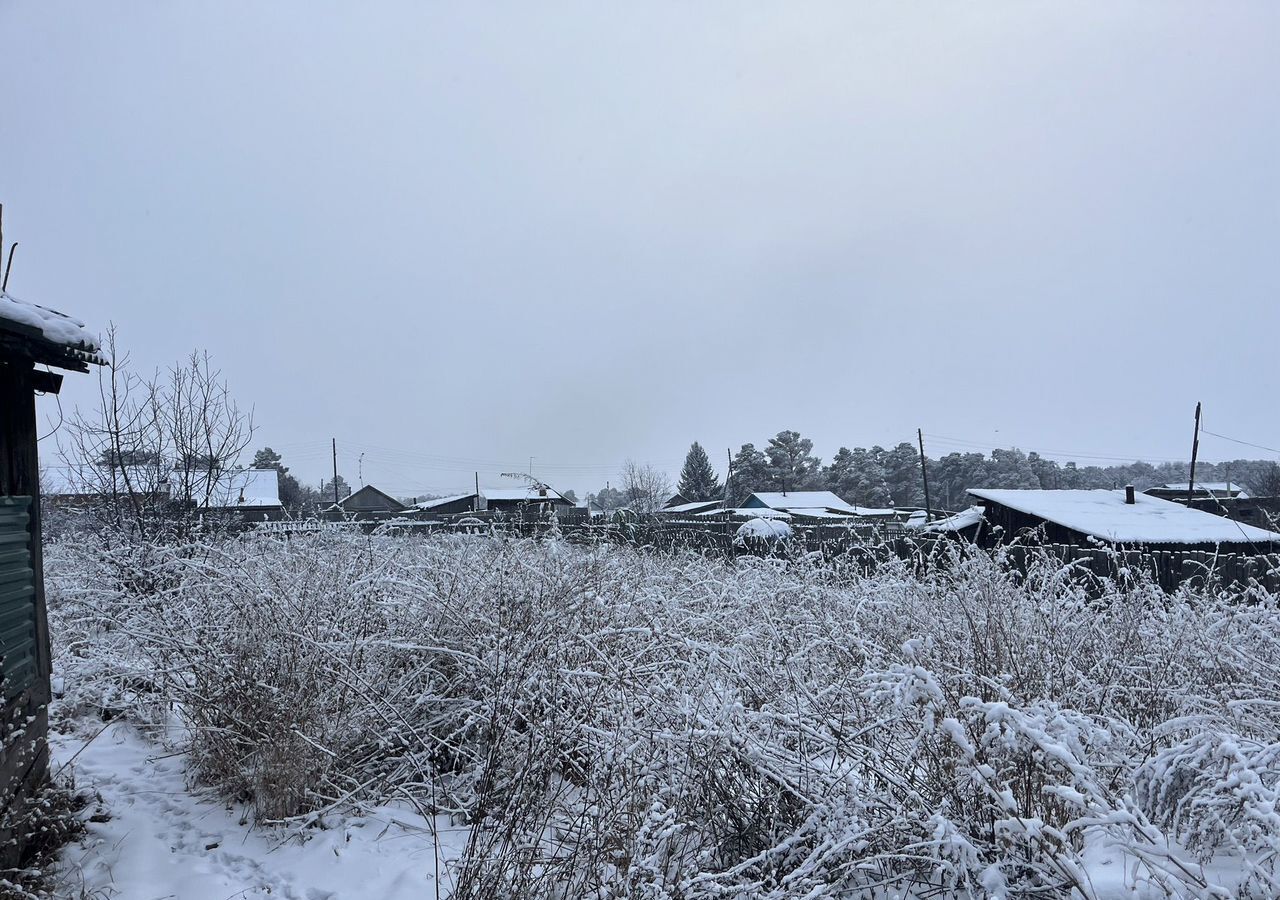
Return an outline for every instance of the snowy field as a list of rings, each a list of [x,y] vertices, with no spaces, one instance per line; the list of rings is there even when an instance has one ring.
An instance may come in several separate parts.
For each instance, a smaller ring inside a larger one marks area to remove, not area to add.
[[[1034,569],[1023,582],[986,557],[934,567],[922,577],[897,564],[870,575],[810,562],[726,561],[480,536],[419,539],[320,535],[283,540],[251,537],[184,547],[138,546],[100,534],[50,545],[46,559],[56,675],[54,768],[97,794],[87,837],[65,851],[59,872],[65,896],[140,898],[575,897],[689,898],[1018,897],[1277,897],[1280,621],[1273,598],[1169,597],[1142,582],[1088,592],[1057,565]]]

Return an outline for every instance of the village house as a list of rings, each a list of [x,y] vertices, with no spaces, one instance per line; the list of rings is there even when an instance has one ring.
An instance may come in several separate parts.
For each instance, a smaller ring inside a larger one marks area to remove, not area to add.
[[[483,497],[473,491],[472,493],[453,495],[425,500],[414,504],[413,509],[424,514],[435,515],[452,515],[483,510]]]
[[[484,488],[479,493],[473,492],[426,500],[414,504],[413,509],[424,514],[440,516],[485,511],[509,514],[529,512],[544,513],[553,508],[559,511],[575,507],[574,503],[555,490],[544,485],[530,485],[516,488]]]
[[[575,504],[557,491],[545,485],[529,485],[517,488],[482,489],[481,494],[484,501],[483,508],[493,512],[501,512],[509,514],[530,511],[541,513],[572,508]]]
[[[409,507],[382,491],[371,485],[366,485],[329,507],[327,514],[360,519],[376,519],[397,516],[407,511]]]
[[[237,514],[241,520],[248,522],[275,521],[284,518],[284,510],[279,495],[279,471],[273,468],[248,468],[227,470],[218,474],[208,497],[201,497],[197,504],[200,509]]]
[[[900,518],[896,509],[886,509],[859,507],[848,503],[831,491],[792,491],[788,492],[753,492],[742,504],[743,510],[768,509],[794,516],[818,519],[856,519],[890,521]]]
[[[50,700],[51,653],[44,593],[38,447],[35,393],[58,394],[64,377],[48,368],[86,373],[91,365],[104,365],[95,341],[82,323],[63,314],[21,301],[0,289],[0,678],[0,725],[7,737],[0,752],[0,822],[23,822],[22,807],[45,776],[48,763],[48,704]],[[28,838],[9,824],[0,833],[0,868],[14,867]]]
[[[1164,550],[1212,550],[1218,546],[1240,552],[1273,552],[1280,549],[1280,533],[1252,526],[1146,494],[1136,493],[1132,486],[1122,490],[1041,490],[971,489],[967,492],[981,505],[989,542],[1005,542],[1019,538],[1085,546],[1100,543],[1133,549],[1149,548]]]

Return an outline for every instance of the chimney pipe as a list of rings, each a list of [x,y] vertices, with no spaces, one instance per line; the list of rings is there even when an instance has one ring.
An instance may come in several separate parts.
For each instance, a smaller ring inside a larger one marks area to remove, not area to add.
[[[1136,503],[1135,490],[1134,485],[1127,485],[1125,489],[1125,503],[1131,505]]]

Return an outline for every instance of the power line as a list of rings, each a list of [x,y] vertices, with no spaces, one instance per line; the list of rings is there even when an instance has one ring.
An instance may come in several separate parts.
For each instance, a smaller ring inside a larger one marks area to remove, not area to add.
[[[1202,427],[1200,433],[1209,435],[1235,443],[1259,449],[1265,450],[1272,453],[1280,454],[1280,449],[1275,448],[1234,438],[1208,430]]]

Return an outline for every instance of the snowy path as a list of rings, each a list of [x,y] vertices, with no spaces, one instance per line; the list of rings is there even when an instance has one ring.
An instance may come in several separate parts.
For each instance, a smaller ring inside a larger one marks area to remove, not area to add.
[[[308,842],[282,841],[282,832],[254,828],[241,820],[242,810],[188,789],[183,758],[170,755],[123,724],[114,724],[84,747],[84,738],[53,735],[53,769],[58,769],[80,751],[72,763],[77,787],[96,789],[110,820],[89,824],[89,835],[64,851],[60,874],[61,896],[99,900],[255,900],[260,897],[293,900],[346,900],[351,897],[384,900],[431,900],[449,897],[451,884],[445,862],[459,859],[467,837],[465,828],[449,828],[443,818],[437,822],[441,833],[440,886],[437,896],[435,849],[428,821],[409,811],[387,808],[375,816],[348,819],[329,828],[310,831]],[[1154,900],[1161,891],[1129,888],[1123,862],[1099,846],[1086,853],[1086,865],[1099,900]],[[1241,874],[1228,863],[1212,873],[1228,884],[1237,882]]]
[[[89,835],[64,851],[60,877],[65,896],[141,900],[246,900],[269,897],[290,900],[336,900],[375,897],[391,900],[426,900],[437,896],[434,844],[427,821],[412,813],[389,808],[384,815],[348,819],[333,828],[315,831],[305,845],[293,840],[281,843],[280,835],[242,823],[241,811],[187,789],[183,759],[147,742],[126,725],[111,725],[71,762],[77,786],[98,790],[110,820],[89,825]],[[448,897],[450,883],[443,858],[456,859],[466,836],[464,829],[451,829],[441,820],[442,838],[439,896]],[[53,736],[53,766],[55,770],[84,746],[84,739]]]

